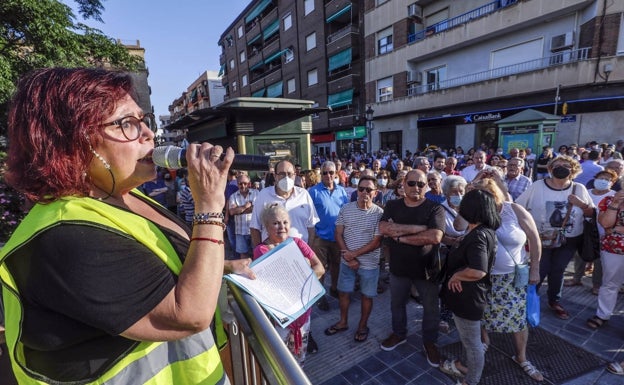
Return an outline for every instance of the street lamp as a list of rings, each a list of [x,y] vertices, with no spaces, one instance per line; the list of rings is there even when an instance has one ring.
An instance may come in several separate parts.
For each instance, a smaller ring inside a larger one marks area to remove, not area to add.
[[[367,152],[368,154],[372,153],[371,149],[372,145],[371,140],[371,133],[373,129],[373,125],[374,111],[371,106],[372,105],[368,105],[365,114],[367,134]]]

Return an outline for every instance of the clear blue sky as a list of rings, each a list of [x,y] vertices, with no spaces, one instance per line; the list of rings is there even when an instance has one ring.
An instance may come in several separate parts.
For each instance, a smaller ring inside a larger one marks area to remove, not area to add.
[[[149,69],[149,83],[152,89],[151,102],[154,107],[156,116],[168,114],[168,106],[176,98],[202,73],[207,70],[219,70],[219,57],[221,50],[217,43],[220,36],[252,0],[103,0],[104,11],[102,15],[103,24],[92,20],[85,21],[76,14],[79,21],[102,31],[108,36],[126,41],[140,41],[141,46],[145,49],[146,63]],[[72,7],[76,4],[69,0],[61,0]]]

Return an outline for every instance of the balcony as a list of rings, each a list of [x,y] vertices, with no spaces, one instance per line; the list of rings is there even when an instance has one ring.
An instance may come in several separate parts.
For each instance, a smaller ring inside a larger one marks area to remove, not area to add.
[[[582,49],[559,52],[553,55],[525,62],[475,73],[460,77],[429,84],[413,85],[407,89],[407,95],[403,97],[395,96],[392,102],[378,104],[374,107],[376,115],[382,115],[398,113],[411,110],[416,111],[472,102],[476,100],[489,100],[497,98],[508,98],[518,95],[536,93],[554,89],[560,84],[573,85],[589,85],[595,83],[594,75],[596,63],[596,59],[590,58],[591,48]],[[608,59],[614,68],[624,65],[624,56]],[[624,76],[613,77],[613,73],[610,81],[623,81]],[[605,63],[604,57],[600,63]]]
[[[330,128],[349,128],[355,126],[357,115],[356,105],[352,105],[344,109],[333,111],[329,113],[329,124]]]
[[[359,74],[349,73],[350,69],[351,68],[343,70],[340,74],[335,76],[336,80],[328,81],[328,94],[333,94],[349,89],[360,89],[361,87]]]
[[[350,25],[334,33],[327,38],[327,55],[330,56],[346,48],[351,47],[353,50],[354,55],[360,56],[359,47],[360,38],[358,33],[359,29],[352,25]]]

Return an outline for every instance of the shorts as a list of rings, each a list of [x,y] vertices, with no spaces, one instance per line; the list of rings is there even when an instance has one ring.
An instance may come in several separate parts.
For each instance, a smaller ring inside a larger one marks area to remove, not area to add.
[[[345,264],[341,262],[337,288],[339,292],[351,293],[355,290],[356,274],[360,277],[360,290],[363,295],[369,298],[377,297],[377,289],[379,274],[379,268],[373,269],[362,269],[354,270],[350,268]]]
[[[236,234],[236,243],[235,250],[238,254],[239,253],[251,254],[253,250],[251,244],[251,237],[250,235],[246,235]]]

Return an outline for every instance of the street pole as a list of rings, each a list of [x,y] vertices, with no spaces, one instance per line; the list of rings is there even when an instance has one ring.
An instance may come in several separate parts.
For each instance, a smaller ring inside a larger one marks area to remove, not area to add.
[[[366,110],[365,113],[366,122],[367,138],[367,152],[368,154],[372,154],[372,135],[373,125],[374,111],[370,105],[368,105]]]

